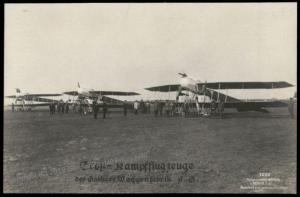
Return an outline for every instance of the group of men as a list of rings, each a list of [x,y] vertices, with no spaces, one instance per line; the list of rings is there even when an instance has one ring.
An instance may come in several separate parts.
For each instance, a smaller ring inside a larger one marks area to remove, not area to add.
[[[150,113],[150,109],[152,108],[155,116],[161,116],[164,114],[168,116],[173,116],[177,114],[178,115],[188,116],[197,115],[195,116],[204,115],[214,115],[218,114],[221,118],[223,117],[224,107],[224,102],[220,101],[221,102],[216,102],[213,100],[210,105],[210,108],[208,109],[202,106],[202,110],[200,107],[200,103],[196,103],[196,109],[193,104],[193,103],[186,102],[182,103],[177,103],[173,101],[157,101],[157,100],[151,103],[147,101],[148,102],[144,102],[142,99],[139,103],[137,100],[133,103],[134,110],[134,114],[137,115],[139,111],[143,113]],[[127,107],[128,109],[126,102],[124,102],[124,114],[126,117],[127,111]],[[210,113],[207,112],[209,111]]]
[[[98,100],[94,100],[92,106],[93,111],[94,119],[97,119],[100,106],[100,104],[96,101]],[[108,105],[104,102],[103,101],[102,107],[103,115],[103,119],[107,118],[106,117],[106,115],[108,111]]]
[[[55,103],[53,102],[49,104],[49,106],[50,114],[54,114],[55,112],[62,113],[62,114],[65,113],[69,113],[69,101],[65,102],[62,100],[58,101],[60,102]]]
[[[196,104],[196,109],[193,104],[188,102],[181,103],[177,103],[173,101],[155,101],[150,103],[149,101],[144,102],[142,99],[139,103],[137,100],[133,104],[134,113],[136,116],[139,112],[146,114],[150,114],[152,108],[155,116],[162,116],[164,111],[167,116],[173,116],[177,114],[185,116],[195,115],[199,116],[200,115],[219,115],[222,119],[224,110],[224,102],[222,101],[217,102],[214,100],[210,103],[210,107],[206,109],[203,105],[201,110],[200,105],[197,101]],[[54,112],[63,113],[69,113],[69,105],[70,105],[69,101],[63,102],[65,101],[61,100],[55,104],[54,102],[49,104],[49,108],[51,116]],[[104,102],[100,105],[97,100],[94,100],[92,106],[92,111],[96,120],[98,118],[99,108],[102,106],[103,118],[106,118],[108,110],[108,105]],[[73,103],[73,112],[76,113],[77,111],[77,107],[79,107],[79,114],[83,115],[87,114],[87,108],[90,108],[90,106],[82,101],[79,104]],[[291,98],[288,105],[288,110],[290,114],[291,118],[294,118],[294,109],[295,101]],[[127,113],[130,106],[126,99],[123,103],[124,116],[127,116]],[[12,111],[15,112],[15,107],[12,102]]]
[[[142,100],[139,102],[136,100],[133,105],[134,105],[134,114],[137,115],[139,110],[140,111],[142,112],[140,113],[146,114],[150,113],[150,103],[149,101],[145,102]],[[126,105],[126,110],[128,107],[128,106],[127,102],[125,101],[126,104],[123,105]]]

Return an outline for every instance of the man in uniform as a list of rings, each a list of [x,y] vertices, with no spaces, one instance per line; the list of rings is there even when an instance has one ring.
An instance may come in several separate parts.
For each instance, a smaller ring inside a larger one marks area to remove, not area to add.
[[[56,111],[56,107],[57,107],[56,103],[53,103],[52,105],[53,109],[52,107],[53,113],[53,115]]]
[[[108,110],[107,104],[104,102],[103,103],[103,119],[107,118],[106,117],[106,114]]]
[[[126,99],[123,103],[124,116],[127,116],[127,102]]]
[[[223,118],[224,104],[224,103],[221,99],[218,104],[218,111],[221,119],[222,118]]]
[[[80,101],[79,106],[79,114],[82,115],[83,115],[83,103],[84,102]]]
[[[161,101],[159,101],[159,106],[158,104],[159,108],[158,106],[159,110],[159,115],[162,116],[163,114],[164,103]]]
[[[174,104],[172,100],[169,105],[170,109],[169,107],[170,111],[169,112],[170,114],[170,116],[174,116],[175,105]]]
[[[290,115],[293,120],[294,117],[294,101],[292,97],[291,96],[289,103],[288,108]]]
[[[65,107],[65,113],[68,113],[69,111],[69,101],[71,100],[67,101],[66,100]]]
[[[65,104],[63,100],[61,103],[61,112],[64,113],[65,113]]]
[[[154,115],[157,116],[158,114],[158,101],[155,101],[154,104],[153,109],[154,107]]]
[[[49,110],[51,116],[53,114],[53,110],[52,103],[49,104]]]
[[[150,112],[150,102],[148,100],[146,103],[146,113],[149,114]]]
[[[210,108],[212,116],[215,112],[216,110],[216,103],[214,99],[213,99],[211,103],[211,107],[210,105],[211,108]]]
[[[137,99],[134,103],[134,112],[136,116],[138,113],[138,107],[139,105]]]
[[[93,107],[94,119],[97,119],[99,108],[99,106],[96,99],[95,101],[94,99],[93,103]]]

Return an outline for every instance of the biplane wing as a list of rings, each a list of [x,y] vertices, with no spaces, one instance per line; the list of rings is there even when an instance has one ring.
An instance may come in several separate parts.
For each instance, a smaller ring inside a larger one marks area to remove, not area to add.
[[[32,107],[45,106],[49,106],[50,103],[34,103],[30,104],[14,104],[13,106],[16,107]],[[11,104],[8,106],[12,106]]]
[[[120,100],[106,96],[102,96],[102,101],[105,101],[106,103],[113,104],[123,104],[124,102]]]
[[[167,92],[171,92],[178,91],[178,90],[180,86],[180,84],[173,84],[169,85],[157,86],[146,88],[144,89],[151,91]]]
[[[220,92],[214,91],[216,90],[206,88],[205,91],[205,95],[209,97],[211,97],[209,98],[216,101],[220,101],[220,100],[226,103],[229,102],[239,102],[240,100],[231,96],[224,94]]]
[[[286,107],[288,104],[287,102],[276,100],[278,101],[246,101],[242,100],[238,101],[228,102],[224,103],[224,108],[234,108],[238,111],[240,112],[245,111],[256,111],[261,112],[268,113],[268,110],[265,108],[267,108]],[[200,106],[204,106],[205,108],[209,108],[211,107],[211,103],[205,102],[199,102]],[[193,103],[193,107],[196,107],[196,105],[197,104]]]
[[[282,88],[293,87],[293,85],[287,82],[283,81],[280,81],[276,82],[218,82],[202,83],[198,83],[199,86],[204,86],[208,88],[215,89],[269,89]]]
[[[79,95],[80,94],[76,91],[66,91],[68,92],[63,92],[63,94],[65,94],[75,96]]]
[[[27,100],[33,99],[41,97],[57,96],[61,96],[61,94],[24,94],[26,95],[22,95],[20,96],[14,95],[6,96],[6,98],[15,98],[22,97],[26,99]]]
[[[206,88],[215,89],[269,89],[282,88],[293,87],[293,85],[287,82],[281,81],[277,82],[216,82],[198,83],[199,88],[203,87],[204,85]],[[167,92],[171,92],[178,91],[180,84],[171,84],[169,85],[157,86],[146,88],[144,89],[151,91]]]
[[[12,95],[8,96],[4,96],[7,98],[17,98],[17,96],[15,95]]]
[[[103,95],[119,96],[130,96],[139,95],[139,93],[131,92],[114,91],[90,91],[88,92],[92,95],[100,95],[105,96]],[[67,92],[62,92],[65,94],[75,96],[79,95],[80,94],[76,91],[69,91]]]
[[[103,95],[119,96],[132,96],[139,95],[139,93],[131,92],[115,91],[88,91],[92,94],[95,95],[101,95],[105,96]]]

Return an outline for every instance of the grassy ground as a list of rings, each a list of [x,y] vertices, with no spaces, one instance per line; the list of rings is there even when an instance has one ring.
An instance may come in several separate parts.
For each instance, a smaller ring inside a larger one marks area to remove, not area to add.
[[[238,192],[247,193],[259,192],[268,193],[296,193],[296,120],[289,118],[286,108],[274,110],[272,114],[264,114],[256,112],[234,113],[227,113],[223,119],[214,117],[205,118],[162,117],[156,118],[152,115],[141,114],[137,116],[130,114],[126,117],[119,113],[111,113],[109,118],[93,120],[91,116],[81,117],[77,114],[58,114],[51,116],[46,112],[41,111],[28,113],[24,112],[14,113],[8,111],[4,113],[4,192],[49,192],[54,193],[61,192],[65,193],[90,192],[168,192],[234,193]],[[255,190],[244,188],[254,183],[248,180],[261,178],[258,173],[266,173],[269,178],[274,178],[269,188]],[[148,161],[156,164],[158,169],[145,172],[132,169],[116,169],[117,163],[130,164],[143,164]],[[90,175],[104,177],[125,176],[125,183],[118,180],[91,182],[87,181]],[[168,169],[168,163],[179,163],[178,168]],[[108,167],[100,171],[94,163]],[[145,180],[150,177],[160,180],[151,182]]]

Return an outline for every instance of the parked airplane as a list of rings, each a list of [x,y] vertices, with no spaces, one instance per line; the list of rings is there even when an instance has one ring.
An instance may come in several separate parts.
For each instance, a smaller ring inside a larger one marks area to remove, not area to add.
[[[9,98],[14,99],[13,105],[17,108],[15,109],[26,110],[24,109],[31,110],[32,107],[43,106],[47,106],[50,104],[48,103],[56,102],[58,101],[53,99],[47,98],[41,98],[44,97],[52,97],[61,96],[61,94],[33,94],[21,92],[22,91],[18,88],[16,88],[16,94],[14,95],[6,96],[6,98]]]
[[[80,86],[79,81],[77,84],[77,90],[74,91],[62,92],[67,95],[77,96],[77,101],[81,101],[88,104],[91,104],[94,99],[96,99],[101,102],[105,101],[111,104],[120,104],[123,102],[121,101],[107,96],[132,96],[139,95],[139,93],[133,92],[113,91],[102,91],[86,88]]]
[[[235,108],[239,111],[255,111],[268,112],[264,107],[278,107],[287,106],[287,103],[279,101],[244,101],[222,93],[215,90],[230,89],[270,89],[291,87],[294,86],[284,81],[272,82],[208,82],[201,82],[189,77],[184,73],[178,73],[181,77],[179,84],[166,85],[146,88],[145,89],[150,91],[169,92],[177,92],[176,101],[177,103],[180,96],[185,94],[181,91],[187,91],[194,101],[197,102],[203,106],[209,106],[211,102],[205,102],[199,103],[197,99],[197,95],[201,95],[210,97],[210,101],[214,100],[214,101],[218,102],[222,101],[225,108]]]

